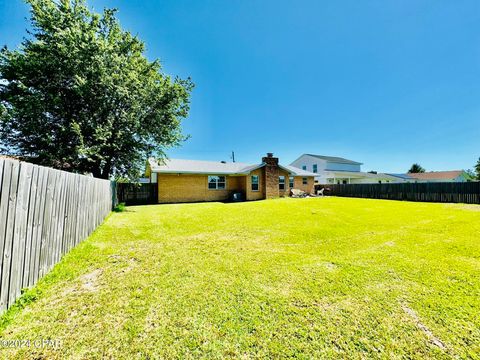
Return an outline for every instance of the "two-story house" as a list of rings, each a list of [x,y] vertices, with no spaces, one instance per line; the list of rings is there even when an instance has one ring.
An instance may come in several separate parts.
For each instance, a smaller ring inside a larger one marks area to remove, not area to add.
[[[318,174],[315,178],[315,182],[321,184],[379,183],[400,182],[404,181],[400,178],[382,173],[376,173],[362,172],[361,167],[362,163],[355,161],[339,157],[327,156],[311,154],[303,154],[289,165]]]

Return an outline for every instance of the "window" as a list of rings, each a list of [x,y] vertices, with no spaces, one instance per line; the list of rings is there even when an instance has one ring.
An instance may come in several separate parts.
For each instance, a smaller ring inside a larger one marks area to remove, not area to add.
[[[213,190],[222,190],[226,188],[226,180],[225,176],[208,176],[208,189]]]
[[[279,176],[279,190],[285,190],[285,176]]]
[[[259,191],[259,176],[257,175],[252,175],[251,178],[251,190],[254,191]]]
[[[317,164],[313,164],[313,173],[317,173],[318,171],[318,169]]]
[[[302,168],[303,170],[307,170],[307,166],[306,165],[302,165]]]
[[[307,185],[308,183],[308,179],[305,177],[302,178],[302,183],[303,185]]]
[[[294,177],[289,177],[289,187],[292,188],[294,187]]]

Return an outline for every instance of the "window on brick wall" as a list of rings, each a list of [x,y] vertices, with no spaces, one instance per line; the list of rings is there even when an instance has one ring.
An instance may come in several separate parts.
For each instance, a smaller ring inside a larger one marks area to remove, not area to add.
[[[307,185],[308,183],[308,179],[305,177],[302,178],[302,183],[303,185]]]
[[[289,187],[292,188],[294,187],[294,177],[289,177]]]
[[[252,175],[251,178],[251,190],[254,191],[259,191],[259,176],[257,175]]]
[[[279,176],[279,190],[285,190],[285,176]]]
[[[213,190],[222,190],[226,188],[226,177],[224,176],[208,176],[208,189]]]

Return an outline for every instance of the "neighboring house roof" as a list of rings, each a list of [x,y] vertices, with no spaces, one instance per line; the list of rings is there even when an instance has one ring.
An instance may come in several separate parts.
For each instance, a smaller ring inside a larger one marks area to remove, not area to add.
[[[464,174],[464,170],[455,170],[453,171],[437,171],[421,173],[408,173],[407,175],[414,179],[423,180],[449,180],[454,179]]]
[[[290,172],[294,175],[299,176],[318,176],[318,173],[315,173],[304,170],[293,166],[288,165],[286,166],[282,166],[282,167]]]
[[[12,156],[8,155],[0,154],[0,159],[4,159],[19,160],[19,158],[17,157]]]
[[[411,177],[410,174],[403,174],[391,173],[386,174],[394,177],[399,178],[406,180],[408,180],[415,179]]]
[[[343,158],[339,157],[327,156],[311,154],[304,154],[301,156],[306,155],[331,162],[347,164],[358,165],[363,165],[363,163],[358,162]]]
[[[392,174],[380,173],[361,172],[357,172],[341,170],[327,170],[326,169],[325,174],[329,177],[333,176],[341,178],[341,177],[364,178],[369,178],[382,179],[393,180],[396,178]]]
[[[161,173],[171,173],[176,174],[180,173],[187,174],[238,175],[245,175],[250,173],[253,171],[266,165],[265,163],[255,164],[251,164],[236,162],[208,161],[197,160],[171,159],[164,160],[163,164],[158,164],[157,159],[150,158],[149,161],[150,168],[152,172]],[[279,165],[279,167],[294,175],[301,176],[316,176],[316,174],[305,171],[292,166],[285,166]]]

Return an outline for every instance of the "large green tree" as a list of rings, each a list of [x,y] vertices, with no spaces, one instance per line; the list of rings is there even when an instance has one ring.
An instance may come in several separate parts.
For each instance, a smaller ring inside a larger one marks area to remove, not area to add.
[[[171,78],[162,72],[160,61],[148,61],[144,54],[145,48],[144,43],[130,33],[122,30],[115,16],[115,10],[107,9],[101,14],[91,12],[84,0],[27,0],[31,7],[31,31],[18,50],[3,48],[0,53],[0,141],[4,151],[43,165],[84,173],[91,172],[96,177],[107,178],[114,176],[135,178],[149,155],[162,157],[166,148],[179,145],[185,138],[181,130],[181,120],[189,114],[189,98],[193,85],[190,79]]]
[[[424,173],[425,171],[425,170],[422,166],[417,163],[414,163],[411,167],[408,173]]]

